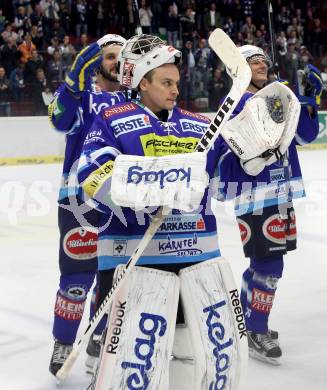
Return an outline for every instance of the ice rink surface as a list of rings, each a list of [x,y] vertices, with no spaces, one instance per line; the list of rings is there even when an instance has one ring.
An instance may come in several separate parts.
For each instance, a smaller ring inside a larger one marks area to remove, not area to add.
[[[54,378],[47,371],[53,344],[51,332],[54,300],[58,282],[58,242],[56,198],[60,179],[61,165],[33,165],[35,166],[0,167],[0,245],[1,249],[0,296],[0,390],[51,390],[57,388]],[[280,343],[283,350],[282,365],[275,367],[250,359],[247,382],[243,390],[327,390],[327,237],[327,150],[299,152],[308,197],[295,203],[298,227],[298,250],[286,256],[284,276],[280,282],[269,325],[280,332]],[[230,261],[237,280],[240,286],[241,275],[248,263],[243,256],[237,227],[232,214],[232,204],[218,204],[217,210],[220,244],[224,256]],[[79,358],[67,380],[60,388],[71,390],[85,390],[90,381],[84,370],[85,352]],[[85,330],[85,321],[80,328]]]

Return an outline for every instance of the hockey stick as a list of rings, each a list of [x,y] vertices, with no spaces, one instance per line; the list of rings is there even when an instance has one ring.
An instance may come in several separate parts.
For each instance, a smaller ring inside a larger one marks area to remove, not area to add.
[[[232,41],[221,29],[216,29],[211,34],[209,38],[209,43],[212,48],[224,63],[232,78],[233,82],[232,88],[220,107],[205,133],[199,142],[195,150],[199,152],[203,152],[207,153],[220,133],[220,129],[229,118],[250,83],[251,75],[251,71],[249,66],[246,61]],[[108,294],[90,322],[83,335],[76,344],[65,362],[56,375],[59,381],[65,380],[71,368],[78,356],[83,346],[88,340],[104,314],[106,314],[113,299],[115,297],[120,286],[136,264],[138,260],[171,209],[163,206],[154,217],[145,234],[139,244],[126,264],[125,268],[115,282]]]
[[[138,0],[132,0],[132,5],[134,17],[136,21],[136,32],[138,35],[142,34],[142,26],[141,28],[139,13]]]
[[[270,0],[267,0],[268,21],[270,38],[271,50],[272,60],[274,73],[275,71],[279,80],[280,77],[279,72],[279,67],[277,57],[275,41],[274,21],[273,18],[273,10],[272,5]]]

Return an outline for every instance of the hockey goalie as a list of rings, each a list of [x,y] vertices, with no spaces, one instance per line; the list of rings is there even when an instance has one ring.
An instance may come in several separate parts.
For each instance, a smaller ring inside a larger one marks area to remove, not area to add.
[[[86,196],[96,202],[102,213],[112,213],[110,225],[100,234],[98,243],[100,283],[100,302],[112,285],[114,271],[119,272],[119,264],[124,264],[138,246],[158,207],[162,206],[172,211],[165,217],[150,243],[144,250],[137,264],[122,283],[110,309],[101,357],[91,389],[195,389],[238,389],[243,378],[247,359],[247,337],[239,297],[228,263],[220,256],[215,218],[210,208],[208,193],[208,182],[214,175],[220,152],[213,149],[205,153],[193,152],[200,139],[206,134],[210,137],[209,120],[203,116],[177,107],[175,103],[178,93],[180,52],[154,36],[141,35],[131,38],[122,49],[119,60],[120,83],[127,88],[137,90],[140,98],[102,111],[93,124],[86,139],[79,165],[79,180]],[[248,65],[243,61],[246,71],[242,73],[244,88],[249,81]],[[230,106],[226,103],[224,115],[230,110],[235,99],[230,98]]]

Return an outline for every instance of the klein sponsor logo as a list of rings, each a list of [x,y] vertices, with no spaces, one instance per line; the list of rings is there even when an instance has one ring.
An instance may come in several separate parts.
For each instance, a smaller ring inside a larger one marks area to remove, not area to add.
[[[148,184],[159,183],[159,188],[163,189],[167,183],[181,182],[185,182],[186,187],[188,187],[191,179],[192,170],[191,166],[185,169],[181,168],[173,168],[166,171],[162,169],[155,171],[144,171],[142,167],[136,165],[132,166],[128,169],[127,182],[128,184],[132,183],[136,185],[140,184],[142,181],[142,184]]]
[[[121,106],[111,107],[103,111],[103,115],[105,119],[107,119],[115,115],[123,113],[130,111],[136,110],[137,109],[137,105],[133,103],[129,103]]]
[[[63,242],[63,248],[66,255],[75,260],[88,260],[96,257],[97,251],[97,243],[98,235],[96,231],[89,231],[82,228],[75,228],[68,231],[65,236]]]
[[[176,238],[172,239],[168,234],[167,240],[163,241],[159,241],[158,245],[159,253],[162,255],[188,256],[194,256],[202,254],[204,252],[200,249],[196,248],[197,242],[198,244],[198,239],[195,233],[193,238],[186,238],[178,239]]]
[[[268,240],[277,244],[285,244],[285,223],[279,214],[275,214],[267,218],[262,227],[262,230],[264,235]]]
[[[252,291],[251,308],[254,310],[264,313],[270,313],[273,303],[275,294],[264,291],[255,288],[254,287]]]
[[[152,366],[152,356],[157,353],[156,346],[157,338],[165,335],[167,328],[167,320],[162,316],[143,312],[140,314],[139,329],[142,333],[141,337],[137,337],[135,341],[134,352],[137,362],[123,361],[120,366],[125,370],[133,371],[127,378],[126,383],[127,389],[131,390],[142,389],[147,390],[150,381],[149,377]]]
[[[251,237],[251,229],[249,225],[243,220],[239,218],[237,218],[241,239],[243,246],[244,246],[247,244]]]
[[[161,225],[158,231],[159,232],[164,232],[168,233],[171,232],[186,231],[190,232],[199,231],[204,231],[206,230],[206,226],[204,220],[200,218],[193,220],[184,220],[180,217],[176,217],[176,221],[174,218],[165,220]]]
[[[64,297],[60,294],[57,294],[57,298],[55,304],[55,308],[54,310],[56,315],[66,320],[73,321],[77,320],[81,320],[84,311],[85,303],[87,301],[80,302],[72,301]]]
[[[209,125],[201,123],[200,122],[194,121],[187,119],[182,119],[180,120],[181,126],[184,132],[193,132],[200,135],[204,134]]]
[[[111,122],[111,126],[113,130],[114,136],[117,138],[122,135],[125,134],[142,129],[151,127],[151,124],[149,116],[144,114],[138,114],[140,115],[135,115],[124,118],[118,119]]]
[[[227,302],[224,300],[203,309],[203,313],[208,314],[206,322],[208,338],[214,347],[213,354],[216,360],[216,365],[215,363],[216,370],[215,379],[210,382],[209,390],[225,389],[227,382],[227,375],[226,371],[230,366],[230,348],[234,342],[232,338],[227,339],[224,325],[221,319],[220,309],[223,309]]]

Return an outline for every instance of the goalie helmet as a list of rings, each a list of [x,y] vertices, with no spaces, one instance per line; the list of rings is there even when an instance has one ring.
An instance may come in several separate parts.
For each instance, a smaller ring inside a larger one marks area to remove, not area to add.
[[[97,41],[97,43],[101,48],[109,46],[116,45],[122,46],[126,43],[126,39],[119,35],[115,34],[107,34],[105,35]]]
[[[143,77],[150,71],[167,63],[178,64],[181,57],[181,52],[173,47],[167,45],[159,37],[151,35],[141,34],[133,37],[128,40],[123,47],[118,57],[118,65],[119,81],[122,86],[132,89],[137,89],[138,86]]]
[[[249,64],[250,63],[258,59],[263,59],[269,68],[270,67],[272,66],[271,58],[270,60],[269,56],[264,52],[264,50],[256,46],[252,45],[244,45],[238,48],[240,52]]]

